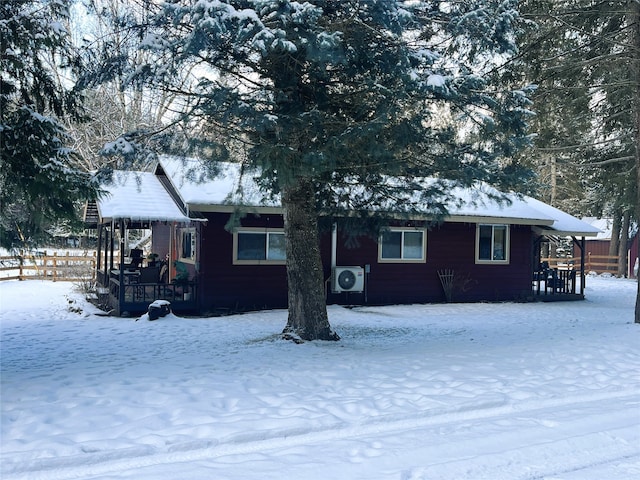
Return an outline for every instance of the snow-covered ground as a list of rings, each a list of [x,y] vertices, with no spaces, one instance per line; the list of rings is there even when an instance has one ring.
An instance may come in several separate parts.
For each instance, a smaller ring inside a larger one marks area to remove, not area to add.
[[[286,311],[274,311],[207,319],[170,316],[153,321],[102,317],[65,283],[4,281],[0,283],[1,370],[1,479],[41,479],[340,479],[457,480],[500,479],[627,480],[640,478],[640,325],[633,324],[636,281],[589,277],[585,302],[541,304],[466,304],[347,308],[330,307],[330,322],[342,337],[341,342],[313,342],[299,345],[279,340],[278,333],[286,322]]]

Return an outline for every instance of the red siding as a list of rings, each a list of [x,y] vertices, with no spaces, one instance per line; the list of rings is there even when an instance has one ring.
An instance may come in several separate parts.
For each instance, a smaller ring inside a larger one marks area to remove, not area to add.
[[[585,240],[585,254],[609,256],[610,240]],[[627,274],[628,278],[635,278],[633,275],[633,268],[636,258],[638,258],[638,240],[640,234],[636,234],[630,241],[629,245],[630,245],[628,253],[628,269]],[[573,252],[573,256],[580,257],[580,251],[578,247],[574,246]]]
[[[338,235],[337,266],[370,266],[370,272],[366,277],[366,293],[331,293],[329,282],[331,271],[331,234],[322,233],[321,249],[329,303],[356,304],[365,303],[380,304],[439,302],[446,300],[438,275],[438,270],[451,269],[467,281],[467,291],[454,291],[454,301],[493,301],[522,299],[531,295],[532,256],[532,233],[530,227],[510,226],[510,263],[506,265],[475,265],[476,224],[446,223],[427,232],[427,262],[418,264],[400,263],[378,263],[378,245],[374,239],[365,237],[359,239],[357,248],[347,249],[343,235]],[[229,218],[229,214],[207,214],[207,222],[201,237],[200,268],[200,300],[203,311],[212,311],[222,308],[237,310],[268,308],[287,308],[287,286],[285,265],[232,265],[233,235],[223,229]],[[281,215],[246,216],[241,222],[243,226],[282,228]]]
[[[585,255],[591,254],[594,255],[600,255],[609,256],[610,240],[585,240]],[[577,252],[576,256],[580,256],[580,251],[578,247],[574,247],[574,252]]]
[[[451,269],[462,279],[466,280],[466,292],[459,288],[454,291],[454,301],[486,301],[522,299],[531,294],[532,233],[529,227],[512,226],[510,232],[511,240],[510,263],[506,265],[475,265],[475,250],[476,228],[475,224],[446,223],[427,232],[427,263],[377,263],[378,245],[373,239],[363,239],[358,250],[348,250],[338,240],[337,265],[370,265],[370,272],[367,276],[366,298],[368,303],[379,304],[429,302],[438,302],[446,300],[438,274],[438,270]],[[330,301],[342,302],[347,294],[330,295]],[[357,302],[356,294],[350,293],[350,300]],[[329,264],[325,262],[325,274],[329,269]],[[364,300],[363,293],[360,300]]]
[[[160,261],[164,260],[166,255],[169,254],[171,233],[171,227],[169,224],[161,223],[154,223],[152,226],[152,252],[158,254],[158,260]]]
[[[202,231],[200,265],[200,304],[203,311],[214,311],[220,309],[245,310],[269,308],[287,308],[287,292],[286,269],[284,265],[233,265],[233,235],[224,229],[229,218],[229,214],[207,214],[207,222]],[[242,220],[242,226],[282,228],[282,217],[278,215],[266,215],[258,217],[250,215]]]

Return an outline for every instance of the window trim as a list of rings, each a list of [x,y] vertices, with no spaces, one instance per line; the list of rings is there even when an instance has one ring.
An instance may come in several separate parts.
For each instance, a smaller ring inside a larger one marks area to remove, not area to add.
[[[266,247],[265,256],[268,256],[269,244],[269,234],[280,234],[284,235],[284,228],[270,228],[248,227],[243,227],[234,230],[233,235],[233,242],[232,265],[286,265],[286,259],[281,260],[259,259],[238,259],[238,234],[261,234],[266,235]]]
[[[380,233],[378,241],[378,263],[426,263],[427,257],[426,245],[427,243],[427,229],[423,228],[407,227],[392,227]],[[422,233],[422,239],[421,258],[418,259],[414,258],[403,258],[404,252],[404,232],[418,232]],[[388,232],[390,233],[397,232],[401,232],[401,258],[383,258],[382,255],[384,234]]]
[[[476,225],[475,259],[475,263],[482,265],[506,265],[510,264],[510,224],[500,224],[480,223]],[[491,234],[491,255],[492,259],[480,259],[480,233],[481,227],[492,227]],[[495,241],[495,227],[505,227],[505,258],[501,260],[493,260],[493,252]]]
[[[178,249],[179,258],[176,260],[183,262],[183,263],[194,264],[196,263],[198,256],[197,247],[198,249],[197,238],[197,233],[195,227],[188,227],[184,228],[179,228],[179,244]],[[182,256],[184,249],[185,234],[191,234],[191,251],[192,255],[189,257],[184,257]]]

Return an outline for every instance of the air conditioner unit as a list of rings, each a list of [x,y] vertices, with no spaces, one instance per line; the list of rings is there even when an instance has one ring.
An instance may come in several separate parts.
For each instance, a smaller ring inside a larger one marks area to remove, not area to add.
[[[332,290],[334,293],[345,292],[362,292],[364,288],[364,268],[356,266],[350,267],[335,267],[333,272],[332,281]]]

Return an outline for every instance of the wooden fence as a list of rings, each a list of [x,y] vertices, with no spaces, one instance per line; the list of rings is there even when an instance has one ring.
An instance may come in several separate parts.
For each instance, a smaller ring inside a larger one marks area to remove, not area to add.
[[[618,270],[619,256],[593,255],[588,252],[585,256],[585,273],[595,272],[599,274],[602,273],[609,273],[616,274]],[[540,261],[547,262],[551,268],[566,269],[573,268],[577,270],[580,268],[580,257],[571,257],[567,258],[544,258]]]
[[[7,280],[14,280],[43,279],[55,281],[94,281],[96,269],[96,251],[79,254],[72,254],[68,252],[61,254],[57,252],[49,253],[45,251],[31,254],[22,253],[18,255],[8,256],[0,256],[0,281]],[[593,255],[589,253],[585,257],[585,272],[603,273],[607,272],[615,274],[618,268],[619,256]],[[572,268],[579,269],[580,263],[580,257],[571,257],[567,258],[542,258],[541,261],[547,262],[551,268],[568,269]]]
[[[93,282],[95,278],[96,264],[96,252],[84,252],[80,254],[72,254],[68,252],[61,254],[57,252],[49,253],[45,252],[26,253],[10,256],[0,256],[0,281],[7,280],[26,280],[33,279],[59,281]]]

